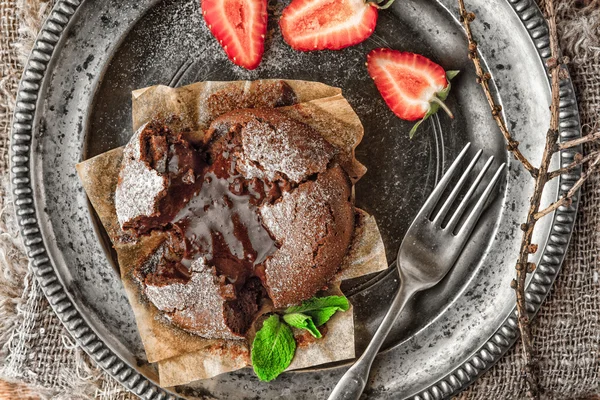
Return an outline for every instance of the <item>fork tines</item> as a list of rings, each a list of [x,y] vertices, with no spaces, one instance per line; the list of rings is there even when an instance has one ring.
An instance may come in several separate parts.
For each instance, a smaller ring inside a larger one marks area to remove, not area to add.
[[[493,162],[494,157],[490,156],[485,163],[473,182],[467,190],[463,198],[445,226],[441,226],[448,215],[451,208],[484,151],[478,150],[460,176],[458,181],[434,217],[434,211],[441,201],[444,193],[451,180],[460,173],[459,165],[465,158],[471,143],[467,143],[433,191],[421,211],[423,217],[429,218],[437,228],[446,230],[457,235],[469,235],[483,211],[488,200],[506,165],[502,163],[496,170],[483,192],[472,207],[462,226],[457,230],[459,222],[474,198],[475,193]]]

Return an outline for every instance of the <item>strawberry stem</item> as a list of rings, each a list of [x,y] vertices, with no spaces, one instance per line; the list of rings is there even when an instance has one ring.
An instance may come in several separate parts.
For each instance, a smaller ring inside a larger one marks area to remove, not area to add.
[[[437,104],[446,112],[449,117],[453,119],[454,117],[453,113],[451,111],[445,104],[441,99],[434,95],[431,101]]]

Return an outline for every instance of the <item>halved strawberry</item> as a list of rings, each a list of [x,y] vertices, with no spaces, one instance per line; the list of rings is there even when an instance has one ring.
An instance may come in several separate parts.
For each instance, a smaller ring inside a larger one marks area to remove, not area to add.
[[[410,121],[420,120],[414,126],[410,133],[411,139],[420,124],[430,116],[437,112],[440,107],[453,119],[452,113],[444,103],[449,93],[451,86],[449,81],[457,75],[459,71],[445,71],[442,67],[422,55],[383,48],[371,50],[367,57],[367,68],[378,89],[388,106],[399,118]]]
[[[223,47],[229,59],[238,65],[251,70],[256,68],[260,63],[264,50],[264,44],[267,27],[267,0],[201,0],[202,13],[209,29]]]
[[[326,49],[337,50],[357,44],[368,38],[374,31],[378,15],[378,7],[375,3],[362,0],[293,0],[288,7],[284,9],[280,21],[280,25],[284,40],[294,49],[302,51],[322,50]]]

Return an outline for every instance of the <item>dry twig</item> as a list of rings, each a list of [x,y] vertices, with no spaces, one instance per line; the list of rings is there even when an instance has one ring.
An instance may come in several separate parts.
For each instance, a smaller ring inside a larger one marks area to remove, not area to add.
[[[473,38],[470,24],[475,18],[475,14],[471,12],[467,12],[464,4],[464,0],[458,0],[460,11],[460,16],[466,31],[468,42],[469,58],[472,60],[475,67],[478,83],[482,86],[488,103],[492,111],[492,115],[505,139],[507,143],[508,150],[512,152],[515,158],[522,163],[529,173],[533,176],[537,175],[537,171],[529,161],[522,153],[519,148],[519,142],[514,139],[507,127],[501,112],[503,108],[496,103],[489,86],[489,81],[492,77],[488,72],[484,72],[478,52],[478,47],[477,43]]]
[[[546,0],[546,16],[548,20],[551,52],[551,56],[546,63],[551,76],[551,114],[550,125],[546,135],[545,145],[540,166],[536,169],[518,149],[518,143],[507,129],[505,122],[490,90],[488,82],[491,78],[489,72],[484,72],[477,48],[477,44],[473,37],[470,23],[476,18],[472,12],[467,12],[463,0],[458,0],[461,21],[467,33],[469,56],[475,67],[478,82],[482,87],[494,118],[507,143],[507,148],[514,156],[535,179],[534,190],[530,200],[530,205],[525,222],[521,226],[523,233],[518,259],[516,265],[516,278],[511,284],[515,290],[519,329],[521,334],[522,350],[524,362],[523,375],[526,383],[528,396],[533,399],[539,399],[540,395],[536,356],[534,350],[529,315],[526,308],[525,289],[527,274],[533,272],[536,266],[529,261],[529,256],[536,253],[538,246],[532,243],[533,232],[537,221],[562,206],[570,205],[573,197],[588,177],[600,169],[600,152],[595,152],[585,157],[578,155],[571,164],[550,172],[549,167],[554,153],[566,149],[588,142],[600,139],[600,133],[591,134],[582,138],[562,143],[557,143],[559,136],[559,82],[568,75],[560,70],[566,59],[559,58],[558,35],[553,0]],[[586,173],[582,174],[574,186],[557,201],[541,211],[539,209],[543,191],[548,181],[563,174],[574,170],[581,165],[591,161]]]
[[[548,180],[553,179],[563,174],[569,173],[578,168],[578,167],[596,159],[599,154],[600,156],[600,151],[593,151],[584,157],[578,153],[575,156],[574,161],[566,166],[550,172],[548,174]]]
[[[600,170],[600,152],[593,152],[586,158],[594,160],[589,166],[586,172],[582,173],[571,189],[558,200],[544,209],[537,212],[533,217],[537,220],[551,213],[562,206],[569,206],[571,203],[573,198],[577,192],[589,177]]]
[[[591,133],[580,138],[575,139],[565,142],[557,144],[556,151],[564,150],[570,148],[578,146],[586,143],[600,140],[600,132],[594,132],[596,133]]]

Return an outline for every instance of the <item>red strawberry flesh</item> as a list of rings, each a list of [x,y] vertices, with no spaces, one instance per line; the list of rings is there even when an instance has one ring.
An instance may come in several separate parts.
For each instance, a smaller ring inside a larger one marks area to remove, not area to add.
[[[204,18],[207,25],[215,37],[223,47],[229,59],[236,64],[249,69],[255,69],[260,63],[264,50],[264,41],[267,28],[267,0],[202,0],[201,5]]]
[[[436,94],[444,89],[448,84],[446,73],[442,67],[423,56],[412,53],[380,48],[372,51],[367,57],[367,63],[368,71],[385,101],[392,111],[399,117],[405,120],[414,121],[423,118],[429,110],[431,102],[437,102]]]
[[[370,36],[374,30],[377,22],[378,10],[363,0],[293,0],[291,4],[283,11],[280,24],[284,39],[294,49],[304,51],[321,50],[325,49],[337,50],[360,43]]]

